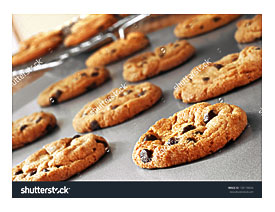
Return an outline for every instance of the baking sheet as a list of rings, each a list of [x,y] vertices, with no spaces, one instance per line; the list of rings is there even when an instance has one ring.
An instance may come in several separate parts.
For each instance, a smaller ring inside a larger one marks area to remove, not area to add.
[[[213,62],[230,53],[238,52],[246,46],[235,43],[234,36],[237,21],[242,18],[254,17],[252,15],[245,15],[230,24],[208,33],[187,40],[196,48],[196,55],[186,63],[170,71],[148,80],[162,88],[163,92],[163,97],[156,105],[124,123],[111,127],[95,131],[94,133],[106,138],[110,144],[111,152],[107,154],[95,164],[70,179],[72,181],[152,181],[168,181],[172,180],[183,181],[208,181],[212,180],[219,181],[227,180],[234,181],[260,181],[262,177],[261,149],[262,119],[261,114],[262,80],[260,79],[248,85],[207,101],[212,104],[219,102],[224,102],[237,105],[246,111],[248,118],[248,126],[237,140],[216,153],[192,163],[169,168],[150,170],[140,168],[133,163],[131,156],[134,146],[139,137],[148,130],[148,128],[161,118],[166,118],[178,111],[188,107],[193,104],[186,104],[173,98],[173,87],[195,66],[208,59]],[[72,120],[75,114],[88,102],[107,93],[113,88],[125,83],[122,76],[123,64],[128,58],[107,66],[111,74],[111,80],[94,90],[81,96],[58,105],[42,109],[43,111],[52,112],[58,120],[58,128],[50,134],[20,149],[13,151],[12,156],[14,166],[39,149],[50,142],[77,134],[72,126]],[[70,59],[60,66],[49,71],[42,77],[13,95],[13,121],[41,109],[36,101],[38,94],[51,84],[69,75],[78,70],[85,68],[85,60],[92,53],[85,53]],[[149,34],[151,45],[141,52],[150,51],[156,47],[176,40],[173,31],[175,25]],[[261,46],[261,40],[248,45]]]

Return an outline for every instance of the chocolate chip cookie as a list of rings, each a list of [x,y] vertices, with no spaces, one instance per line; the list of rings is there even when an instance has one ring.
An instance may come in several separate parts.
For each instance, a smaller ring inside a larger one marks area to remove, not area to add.
[[[73,126],[76,131],[82,133],[92,131],[103,128],[115,125],[123,122],[133,117],[139,113],[149,108],[153,105],[159,100],[162,95],[161,89],[157,86],[147,82],[142,84],[134,85],[129,85],[124,87],[116,88],[112,90],[107,94],[92,101],[85,105],[76,115],[73,120]]]
[[[92,67],[78,71],[71,75],[53,84],[44,90],[38,97],[38,104],[43,107],[57,104],[61,102],[65,101],[78,96],[97,87],[105,82],[109,77],[109,71],[102,67]]]
[[[141,136],[134,149],[132,156],[134,162],[142,168],[146,168],[150,169],[155,168],[162,168],[187,163],[202,158],[215,152],[224,147],[228,142],[236,140],[244,130],[247,124],[247,117],[245,112],[240,108],[234,105],[220,103],[212,105],[207,103],[198,103],[176,113],[172,116],[168,118],[164,118],[156,122],[145,134]]]
[[[181,64],[191,57],[195,52],[195,48],[185,40],[180,40],[173,43],[169,43],[163,46],[156,48],[154,52],[146,52],[129,59],[123,66],[123,75],[124,79],[131,82],[135,82],[150,78],[159,74],[162,72],[169,70]]]
[[[91,14],[82,19],[81,19],[77,22],[71,27],[70,32],[65,38],[64,43],[65,46],[74,46],[88,39],[105,30],[116,22],[118,20],[113,16],[115,15],[107,14]]]
[[[109,149],[107,141],[104,138],[90,133],[85,135],[79,136],[75,136],[72,138],[64,138],[51,143],[46,145],[41,149],[31,155],[24,161],[12,169],[12,181],[61,181],[65,180],[69,178],[77,173],[82,171],[93,164],[101,158]]]
[[[90,67],[91,66],[103,66],[113,62],[117,61],[126,57],[146,47],[149,43],[149,41],[145,34],[144,34],[140,32],[130,32],[125,39],[119,39],[101,48],[90,56],[86,61],[86,66]]]
[[[28,143],[30,143],[45,135],[54,129],[56,125],[56,119],[54,115],[50,113],[42,112],[36,112],[30,115],[24,117],[17,120],[12,123],[12,149],[16,149],[23,146]]]
[[[187,103],[203,101],[220,95],[225,93],[237,87],[243,86],[261,77],[262,75],[262,52],[261,48],[253,46],[245,48],[239,53],[230,54],[215,62],[211,63],[210,62],[205,66],[200,65],[194,68],[191,73],[184,77],[180,83],[175,87],[174,94],[175,99],[181,99],[182,101]]]
[[[213,30],[229,23],[240,16],[241,15],[235,14],[201,14],[203,15],[198,15],[185,20],[177,25],[174,30],[174,34],[179,38],[188,38],[202,34]]]
[[[255,17],[251,19],[247,19],[241,20],[237,23],[237,28],[238,28],[235,34],[235,38],[238,43],[247,43],[252,42],[262,37],[262,15],[256,15]]]
[[[12,66],[15,66],[20,65],[40,57],[51,51],[53,49],[57,47],[62,41],[62,31],[60,30],[54,30],[56,31],[52,31],[44,33],[40,33],[36,35],[33,36],[27,40],[20,43],[19,50],[19,52],[12,56]]]

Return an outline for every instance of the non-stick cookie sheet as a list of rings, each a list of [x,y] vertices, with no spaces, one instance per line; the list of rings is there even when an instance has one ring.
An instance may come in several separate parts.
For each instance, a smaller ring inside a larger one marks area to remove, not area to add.
[[[173,88],[193,67],[202,63],[208,59],[213,62],[228,54],[237,52],[249,45],[261,46],[261,41],[244,45],[238,44],[234,39],[234,34],[236,30],[236,22],[243,18],[249,18],[254,15],[245,15],[227,25],[211,32],[187,40],[196,48],[196,55],[179,67],[148,80],[146,80],[157,85],[163,90],[163,96],[157,104],[148,110],[121,124],[93,132],[106,138],[110,144],[111,152],[107,154],[95,164],[70,179],[74,181],[173,181],[207,181],[211,180],[220,181],[226,180],[231,181],[261,181],[262,171],[261,161],[262,139],[262,118],[261,114],[262,94],[262,79],[257,80],[248,85],[234,90],[228,93],[207,101],[212,104],[220,102],[224,102],[237,105],[246,111],[248,118],[248,126],[237,140],[214,154],[194,162],[169,168],[149,170],[139,168],[132,161],[132,152],[135,144],[141,135],[147,131],[149,127],[162,118],[166,118],[178,111],[191,106],[173,98]],[[111,74],[111,79],[96,89],[81,96],[55,106],[44,108],[40,108],[36,101],[39,93],[51,84],[78,70],[85,68],[85,60],[92,53],[86,53],[70,59],[62,65],[47,72],[44,76],[17,92],[13,96],[13,120],[40,110],[51,112],[56,116],[58,123],[58,128],[50,134],[20,149],[12,151],[13,167],[46,144],[64,137],[70,137],[78,133],[72,128],[72,120],[76,113],[88,102],[109,92],[112,88],[119,87],[125,82],[122,76],[123,64],[128,58],[107,66]],[[176,40],[173,31],[175,25],[147,34],[152,44],[141,52],[152,50],[156,47]]]

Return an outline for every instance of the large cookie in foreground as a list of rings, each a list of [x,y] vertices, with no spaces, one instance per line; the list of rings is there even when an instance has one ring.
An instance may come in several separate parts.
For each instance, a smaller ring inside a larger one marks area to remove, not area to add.
[[[198,15],[185,20],[177,25],[175,28],[174,33],[178,38],[188,38],[202,34],[213,30],[229,23],[240,16],[241,15],[235,14],[201,14],[203,15]]]
[[[51,85],[43,91],[41,93],[38,97],[38,104],[43,107],[57,104],[73,98],[78,96],[97,87],[102,84],[108,79],[110,75],[108,70],[102,67],[92,67],[78,71],[59,81]]]
[[[50,113],[47,113],[42,111],[40,112],[36,112],[30,115],[24,117],[17,120],[12,123],[12,149],[16,149],[25,145],[25,144],[30,143],[43,136],[50,132],[56,125],[56,119],[54,115]]]
[[[262,52],[261,48],[253,46],[244,48],[240,53],[229,54],[218,61],[211,63],[202,64],[193,68],[191,72],[181,80],[181,82],[176,85],[174,92],[174,97],[177,99],[181,99],[182,101],[187,103],[203,101],[220,95],[225,93],[235,88],[246,85],[262,76]]]
[[[134,149],[132,156],[134,162],[142,168],[146,168],[150,169],[155,168],[162,168],[187,163],[202,158],[215,152],[222,148],[230,141],[235,141],[245,128],[247,124],[247,117],[245,112],[240,108],[236,106],[223,103],[220,103],[212,105],[207,103],[199,103],[194,105],[176,113],[172,116],[168,118],[164,118],[156,122],[145,134],[141,136]]]
[[[157,86],[153,84],[147,82],[141,84],[133,85],[129,85],[124,87],[116,88],[112,90],[107,94],[92,101],[86,104],[76,115],[73,120],[73,126],[76,131],[82,133],[96,130],[101,128],[105,128],[111,126],[121,123],[133,117],[139,113],[151,107],[161,98],[162,94],[161,89]]]
[[[12,181],[61,181],[65,180],[78,173],[82,171],[100,159],[108,150],[108,143],[104,138],[90,133],[86,135],[80,136],[75,136],[72,138],[64,138],[51,143],[44,146],[44,147],[28,157],[28,158],[18,165],[12,169]]]

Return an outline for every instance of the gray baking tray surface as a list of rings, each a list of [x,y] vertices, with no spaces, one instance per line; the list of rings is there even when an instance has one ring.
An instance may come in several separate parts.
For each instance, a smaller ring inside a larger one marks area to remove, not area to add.
[[[161,87],[163,91],[163,97],[154,107],[121,124],[93,132],[106,138],[110,144],[111,152],[107,154],[95,164],[70,179],[72,181],[180,181],[243,181],[261,181],[262,171],[261,155],[262,131],[261,102],[262,94],[262,79],[257,80],[246,86],[234,90],[228,93],[207,101],[212,104],[220,102],[224,102],[237,105],[246,111],[248,118],[248,126],[237,140],[214,154],[194,162],[169,168],[149,170],[140,168],[134,164],[131,157],[134,146],[141,135],[147,131],[149,127],[162,118],[166,118],[191,105],[183,103],[173,98],[173,88],[193,67],[202,63],[208,59],[213,62],[230,53],[238,52],[246,46],[238,44],[234,39],[234,34],[236,30],[236,22],[243,18],[251,17],[254,15],[244,15],[235,21],[225,26],[206,34],[195,37],[187,40],[196,48],[196,55],[181,66],[148,80],[148,81]],[[107,66],[111,74],[111,80],[96,89],[76,98],[52,107],[42,108],[43,111],[53,112],[58,121],[58,128],[50,134],[20,149],[13,151],[12,156],[14,166],[39,149],[50,142],[77,134],[72,126],[72,120],[76,113],[88,102],[107,93],[113,88],[125,83],[122,76],[123,64],[128,58]],[[60,66],[49,71],[42,77],[13,95],[13,120],[23,117],[41,109],[36,101],[38,94],[48,86],[78,70],[85,68],[85,60],[92,53],[86,53],[70,59]],[[175,25],[148,34],[151,45],[142,51],[150,51],[156,47],[176,40],[173,31]],[[261,46],[261,40],[247,45]]]

